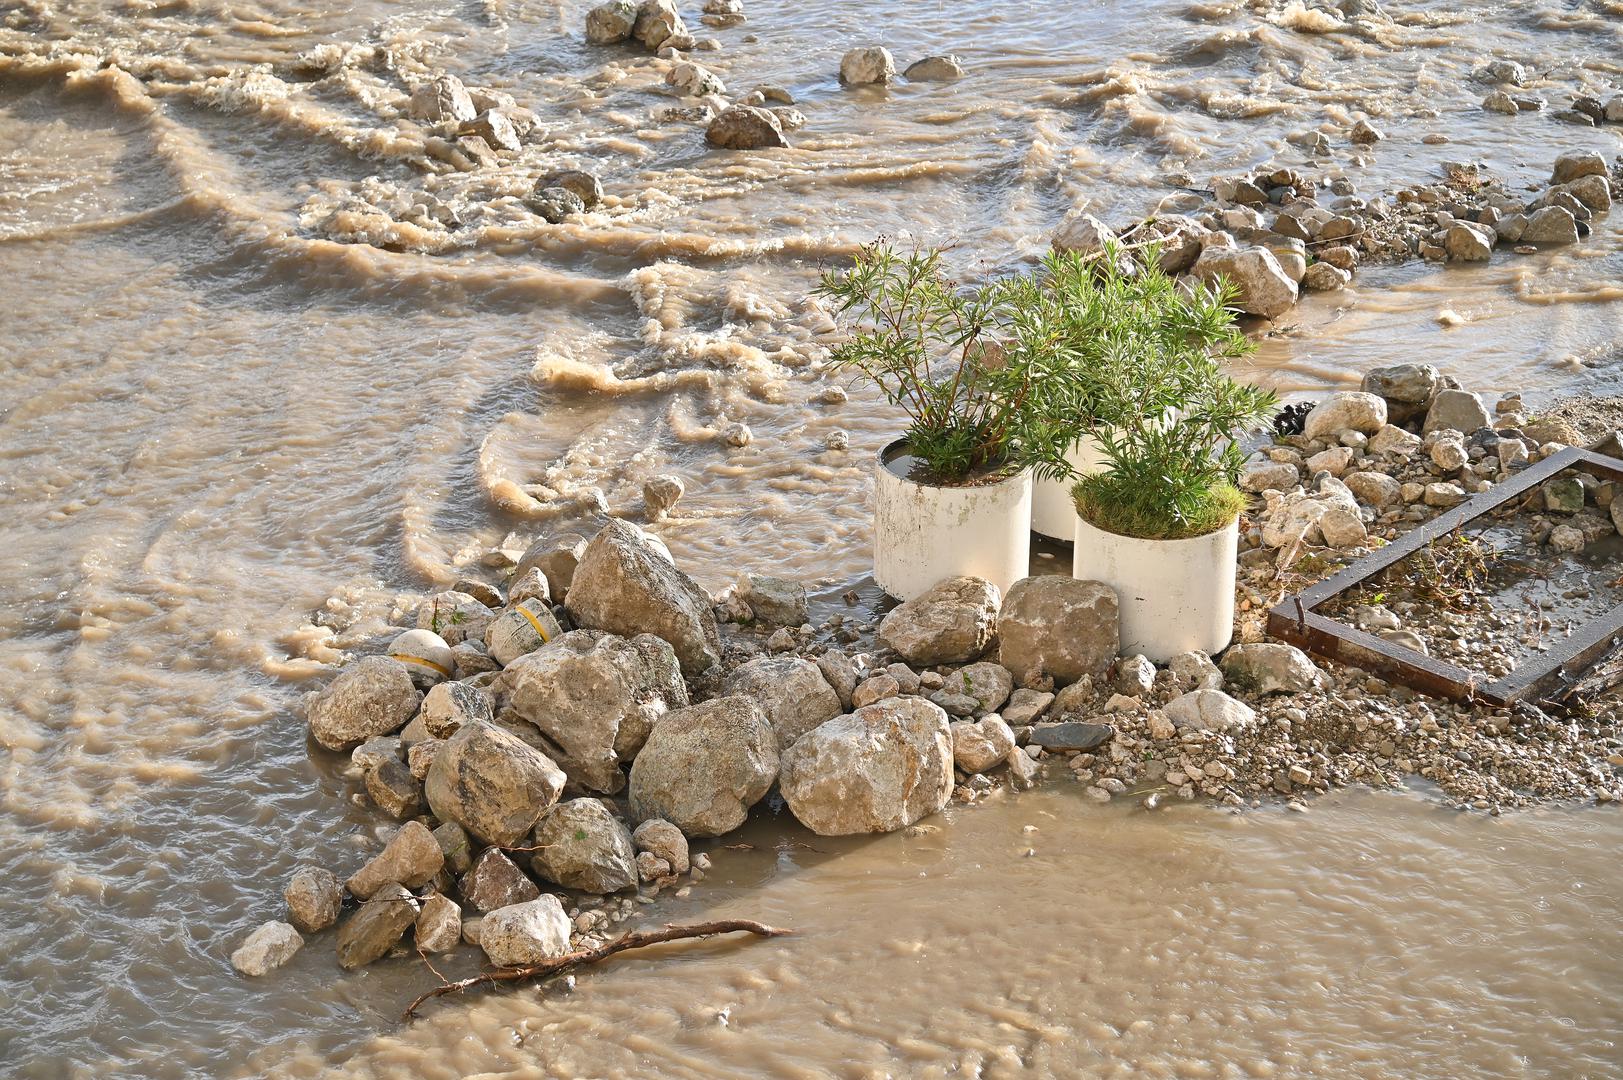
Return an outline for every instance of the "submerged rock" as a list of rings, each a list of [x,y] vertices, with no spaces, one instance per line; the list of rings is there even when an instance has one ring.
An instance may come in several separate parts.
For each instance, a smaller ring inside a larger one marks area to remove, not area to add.
[[[818,665],[803,659],[788,657],[756,658],[736,669],[722,686],[721,693],[746,696],[759,704],[775,734],[780,748],[787,747],[804,734],[843,712],[840,696],[828,683]]]
[[[912,64],[905,70],[904,75],[910,81],[955,81],[963,77],[966,73],[958,57],[953,55],[927,57]]]
[[[708,595],[651,543],[645,532],[628,522],[611,520],[589,544],[573,576],[568,599],[568,609],[579,627],[607,631],[627,638],[649,633],[671,643],[685,676],[694,677],[720,661],[720,636]]]
[[[577,630],[564,635],[547,647],[519,658],[498,676],[492,688],[505,699],[508,713],[529,722],[559,749],[557,763],[577,787],[610,795],[621,790],[626,782],[621,766],[636,756],[656,723],[671,709],[685,707],[690,702],[674,651],[663,639],[644,634],[630,641],[598,630]]]
[[[391,658],[374,656],[363,659],[342,671],[327,687],[311,696],[305,708],[311,735],[320,745],[334,751],[348,751],[375,736],[390,734],[405,726],[416,712],[422,698],[405,666]]]
[[[840,81],[850,86],[887,83],[896,76],[894,58],[888,49],[880,47],[863,47],[849,50],[843,55],[840,67]]]
[[[560,224],[572,215],[585,212],[586,207],[584,201],[572,191],[558,185],[535,189],[525,200],[525,204],[538,216],[550,224]]]
[[[780,120],[772,110],[752,106],[734,105],[724,110],[711,121],[706,131],[706,141],[713,146],[725,149],[756,149],[789,146]]]
[[[230,956],[231,963],[240,973],[252,977],[261,976],[285,964],[304,945],[304,940],[295,927],[285,922],[269,921],[256,928]]]
[[[434,879],[444,865],[444,855],[434,835],[421,822],[409,821],[396,831],[383,850],[352,875],[346,883],[347,890],[358,899],[368,899],[387,884],[394,882],[413,888],[421,887]]]
[[[522,145],[513,123],[503,111],[487,108],[471,119],[461,124],[457,134],[465,136],[472,135],[483,139],[493,150],[515,152],[521,149]]]
[[[1070,684],[1085,675],[1101,675],[1115,659],[1119,646],[1119,607],[1115,590],[1101,583],[1056,576],[1039,576],[1022,579],[1012,586],[998,616],[999,656],[1002,666],[1019,675],[1029,685],[1034,674],[1051,676],[1057,685]]]
[[[631,768],[629,797],[632,817],[641,822],[655,817],[671,822],[689,837],[718,836],[742,825],[750,808],[766,795],[778,773],[779,758],[777,740],[760,707],[751,699],[739,696],[725,696],[669,713],[655,728]]]
[[[408,107],[408,112],[412,117],[433,122],[463,122],[472,120],[476,114],[474,105],[463,82],[453,74],[443,74],[414,88]]]
[[[471,835],[488,844],[515,846],[528,834],[542,813],[556,802],[567,777],[549,758],[500,728],[484,724],[473,724],[460,729],[439,751],[429,771],[424,793],[436,817],[461,825]]]
[[[501,908],[485,915],[479,927],[479,943],[494,966],[505,967],[533,964],[567,955],[570,951],[571,923],[557,897],[546,895],[527,902]]]
[[[944,710],[918,697],[887,699],[830,721],[799,740],[784,753],[780,788],[791,811],[800,822],[822,836],[897,831],[943,808],[953,787],[953,739]]]
[[[361,967],[385,956],[400,940],[407,929],[413,926],[420,910],[419,901],[399,883],[388,883],[382,887],[341,925],[337,933],[336,946],[340,966],[347,970]]]
[[[961,576],[945,580],[918,597],[900,604],[885,616],[879,628],[879,639],[913,665],[924,665],[967,662],[980,656],[991,643],[996,632],[1001,596],[996,586],[980,578]]]
[[[595,894],[607,894],[634,887],[638,880],[631,832],[595,798],[581,798],[560,803],[542,818],[535,831],[533,844],[537,849],[531,860],[532,869],[544,879],[565,887]]]

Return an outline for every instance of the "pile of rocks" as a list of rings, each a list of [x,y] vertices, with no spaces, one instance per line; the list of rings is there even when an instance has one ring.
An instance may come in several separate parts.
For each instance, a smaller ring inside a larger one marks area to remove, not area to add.
[[[1456,262],[1487,262],[1497,244],[1513,245],[1516,253],[1534,253],[1541,245],[1572,244],[1589,235],[1593,216],[1607,213],[1623,176],[1623,165],[1612,171],[1597,153],[1573,153],[1557,158],[1548,187],[1531,200],[1516,198],[1474,164],[1450,163],[1444,182],[1401,190],[1391,200],[1358,198],[1351,182],[1342,177],[1324,183],[1295,168],[1268,169],[1249,176],[1216,178],[1211,193],[1217,205],[1208,209],[1202,194],[1190,190],[1165,202],[1166,212],[1118,231],[1082,209],[1070,213],[1051,238],[1055,249],[1087,254],[1117,240],[1131,253],[1155,242],[1162,270],[1204,281],[1225,277],[1238,289],[1237,308],[1273,320],[1290,310],[1304,291],[1333,291],[1346,286],[1362,262],[1395,262],[1412,258]],[[1331,199],[1321,202],[1320,188],[1326,185]]]
[[[1495,60],[1477,69],[1473,74],[1475,81],[1495,86],[1481,102],[1483,110],[1512,115],[1520,113],[1542,111],[1547,105],[1542,97],[1525,89],[1532,78],[1523,64],[1509,60]],[[1609,123],[1623,123],[1623,94],[1613,95],[1606,103],[1593,96],[1581,94],[1573,97],[1569,107],[1558,111],[1553,115],[1558,119],[1585,126],[1599,126]]]

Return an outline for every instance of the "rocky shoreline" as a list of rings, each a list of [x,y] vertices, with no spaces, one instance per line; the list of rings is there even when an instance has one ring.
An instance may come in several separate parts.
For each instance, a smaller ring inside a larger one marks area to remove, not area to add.
[[[1289,644],[1264,640],[1262,614],[1278,599],[1583,436],[1558,416],[1529,417],[1515,394],[1490,405],[1425,365],[1406,365],[1369,372],[1363,387],[1281,415],[1279,435],[1250,458],[1241,481],[1255,501],[1243,520],[1236,643],[1218,659],[1190,652],[1159,668],[1141,656],[1117,656],[1117,596],[1105,585],[1057,576],[1027,577],[1003,596],[987,582],[961,577],[886,612],[833,612],[814,625],[806,590],[795,582],[751,574],[711,597],[676,566],[656,536],[629,522],[611,519],[593,539],[571,534],[543,539],[518,555],[503,584],[470,578],[420,602],[411,626],[391,630],[383,652],[348,664],[304,705],[315,752],[346,753],[371,802],[401,825],[381,851],[344,877],[322,866],[301,866],[286,887],[287,918],[260,926],[231,958],[241,972],[260,975],[288,960],[310,934],[332,927],[341,966],[476,944],[496,966],[532,963],[602,943],[667,888],[683,896],[711,864],[688,844],[728,834],[764,801],[825,836],[908,830],[952,801],[966,804],[1068,775],[1092,801],[1206,799],[1237,809],[1279,799],[1295,810],[1333,787],[1431,782],[1451,806],[1494,813],[1542,802],[1623,801],[1623,730],[1616,700],[1582,715],[1551,716],[1530,705],[1495,710],[1436,700],[1343,664],[1319,663]],[[1545,483],[1543,503],[1517,522],[1530,545],[1558,555],[1623,533],[1623,503],[1610,485],[1563,474]],[[1358,610],[1363,626],[1423,651],[1427,642],[1388,608]],[[650,483],[647,517],[657,521],[682,495],[680,484]]]

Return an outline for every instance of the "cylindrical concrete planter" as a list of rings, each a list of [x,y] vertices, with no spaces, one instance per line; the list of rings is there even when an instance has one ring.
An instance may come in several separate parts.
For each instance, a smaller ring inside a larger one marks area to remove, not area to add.
[[[1227,647],[1232,638],[1238,531],[1238,520],[1224,528],[1202,536],[1178,540],[1153,540],[1123,536],[1097,528],[1073,512],[1075,535],[1073,577],[1110,584],[1118,593],[1120,617],[1120,656],[1140,653],[1156,663],[1164,663],[1180,653],[1196,649],[1212,655]]]
[[[1090,436],[1083,436],[1065,457],[1076,475],[1058,480],[1034,479],[1032,499],[1032,530],[1045,538],[1071,543],[1074,539],[1076,514],[1071,491],[1077,476],[1090,474],[1106,467],[1108,462],[1095,439]]]
[[[1003,592],[1029,573],[1032,480],[1028,470],[996,482],[958,486],[923,485],[899,473],[897,460],[906,457],[906,440],[897,440],[880,452],[875,468],[875,581],[890,595],[904,601],[914,598],[947,578],[963,575],[977,576],[993,583]]]

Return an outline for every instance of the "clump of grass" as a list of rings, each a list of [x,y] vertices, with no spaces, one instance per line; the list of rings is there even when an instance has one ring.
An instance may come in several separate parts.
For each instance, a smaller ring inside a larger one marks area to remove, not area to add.
[[[1178,498],[1179,509],[1176,515],[1169,515],[1165,492],[1136,484],[1132,478],[1110,471],[1083,477],[1076,486],[1075,497],[1079,514],[1096,527],[1115,534],[1147,539],[1174,540],[1193,538],[1218,531],[1234,521],[1246,505],[1246,497],[1230,483],[1221,482],[1208,487],[1196,486]]]

